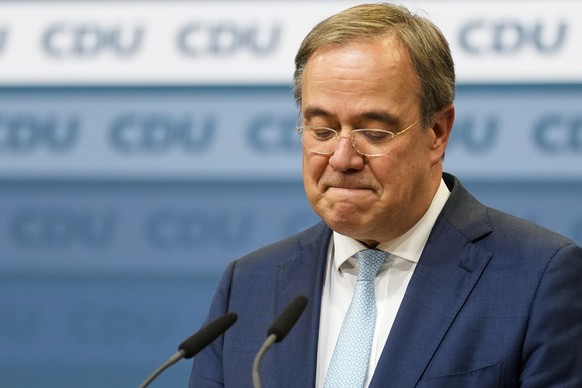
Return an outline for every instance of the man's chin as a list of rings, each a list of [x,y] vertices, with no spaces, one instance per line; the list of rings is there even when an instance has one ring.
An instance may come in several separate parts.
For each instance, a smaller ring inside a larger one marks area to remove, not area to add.
[[[348,212],[337,211],[330,214],[319,214],[330,228],[340,234],[355,238],[361,234],[364,230],[365,224],[362,219],[361,215],[355,214]]]

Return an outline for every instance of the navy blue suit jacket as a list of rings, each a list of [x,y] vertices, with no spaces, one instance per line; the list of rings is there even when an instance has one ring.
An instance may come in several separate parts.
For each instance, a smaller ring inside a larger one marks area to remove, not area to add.
[[[410,282],[369,387],[582,387],[582,249],[570,240],[535,225],[484,206],[469,194],[453,176],[445,174],[444,179],[452,194],[437,220]],[[314,387],[321,297],[328,245],[332,231],[321,223],[293,237],[266,247],[230,264],[224,274],[210,308],[208,322],[229,311],[238,313],[238,322],[219,339],[195,357],[189,387],[252,387],[252,364],[256,353],[267,336],[267,329],[290,301],[302,293],[310,299],[307,308],[287,337],[268,351],[261,364],[261,379],[263,387]]]

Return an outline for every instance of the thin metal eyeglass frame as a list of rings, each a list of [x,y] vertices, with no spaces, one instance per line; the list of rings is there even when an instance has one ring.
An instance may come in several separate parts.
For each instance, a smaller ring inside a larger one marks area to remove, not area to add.
[[[428,114],[418,120],[407,127],[397,132],[394,132],[387,130],[368,128],[359,128],[351,131],[348,136],[341,136],[337,130],[331,128],[320,126],[305,126],[299,125],[301,115],[302,111],[299,111],[296,120],[296,127],[297,133],[300,137],[303,145],[303,137],[304,128],[319,128],[329,130],[335,133],[336,142],[335,149],[330,152],[322,152],[309,149],[309,151],[322,155],[331,155],[334,153],[341,138],[350,138],[352,146],[360,155],[370,157],[381,156],[386,154],[391,150],[377,154],[366,154],[362,152],[356,147],[354,135],[353,134],[361,131],[370,130],[392,134],[392,137],[387,140],[386,143],[390,142],[397,136],[401,135],[421,122],[432,114]]]

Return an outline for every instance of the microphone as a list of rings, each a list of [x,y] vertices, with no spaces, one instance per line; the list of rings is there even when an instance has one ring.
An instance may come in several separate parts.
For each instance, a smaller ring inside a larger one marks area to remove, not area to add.
[[[254,360],[253,365],[253,372],[252,370],[254,388],[261,388],[259,369],[260,362],[266,352],[275,342],[279,342],[283,340],[300,317],[306,306],[308,301],[307,297],[300,295],[293,300],[268,329],[268,337],[261,347]]]
[[[189,359],[196,355],[234,324],[238,317],[236,313],[226,313],[217,319],[202,328],[197,332],[182,342],[178,348],[179,350],[173,355],[143,382],[140,388],[145,388],[159,375],[167,368],[183,358]]]

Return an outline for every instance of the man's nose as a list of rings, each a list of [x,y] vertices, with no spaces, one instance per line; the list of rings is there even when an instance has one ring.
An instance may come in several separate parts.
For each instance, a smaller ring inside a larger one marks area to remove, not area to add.
[[[329,165],[338,171],[361,170],[364,165],[364,156],[357,152],[352,143],[352,139],[350,135],[339,136],[337,146],[334,152],[329,159]]]

